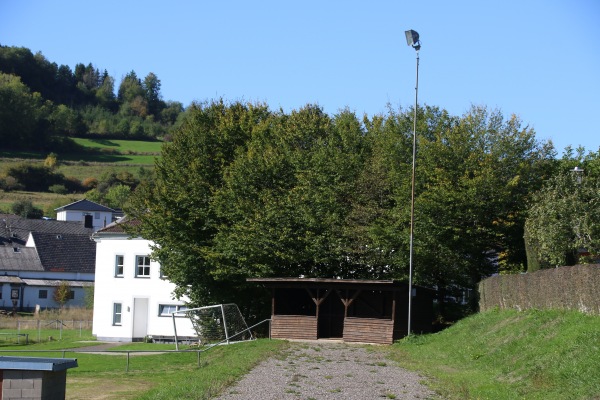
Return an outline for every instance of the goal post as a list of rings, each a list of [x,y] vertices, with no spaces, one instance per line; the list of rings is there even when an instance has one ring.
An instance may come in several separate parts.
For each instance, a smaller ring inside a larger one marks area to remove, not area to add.
[[[188,309],[183,309],[172,313],[173,324],[176,346],[178,350],[178,344],[177,331],[175,321],[175,316],[184,314],[189,318],[201,344],[208,345],[213,345],[223,343],[229,344],[233,341],[242,341],[254,339],[237,305],[230,302],[230,304],[221,304]]]

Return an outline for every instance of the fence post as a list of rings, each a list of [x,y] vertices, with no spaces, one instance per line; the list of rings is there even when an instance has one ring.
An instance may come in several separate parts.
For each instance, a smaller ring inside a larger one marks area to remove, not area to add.
[[[38,343],[41,342],[41,320],[38,319],[37,322],[38,338]]]
[[[130,354],[129,350],[128,352],[127,350],[127,359],[126,368],[126,372],[129,372],[130,355]]]

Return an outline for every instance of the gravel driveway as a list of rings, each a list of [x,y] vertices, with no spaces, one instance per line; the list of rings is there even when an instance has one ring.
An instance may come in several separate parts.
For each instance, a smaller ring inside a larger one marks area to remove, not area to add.
[[[385,358],[383,353],[369,346],[316,342],[304,343],[294,342],[289,350],[279,358],[271,358],[258,365],[235,385],[228,388],[219,400],[317,399],[346,399],[433,399],[438,398],[433,392],[419,382],[424,379],[417,374],[398,367],[396,363]]]

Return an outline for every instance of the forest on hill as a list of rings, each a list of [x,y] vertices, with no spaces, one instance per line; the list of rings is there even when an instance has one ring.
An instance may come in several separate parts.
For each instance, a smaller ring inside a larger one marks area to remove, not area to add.
[[[41,52],[33,53],[26,47],[0,46],[0,130],[0,150],[20,150],[51,151],[68,148],[74,144],[64,138],[75,136],[96,136],[126,139],[165,139],[180,124],[184,113],[184,106],[180,102],[163,100],[161,93],[161,81],[152,71],[142,79],[133,70],[123,77],[117,87],[115,78],[92,64],[78,63],[73,70],[67,65],[60,65],[47,59]]]

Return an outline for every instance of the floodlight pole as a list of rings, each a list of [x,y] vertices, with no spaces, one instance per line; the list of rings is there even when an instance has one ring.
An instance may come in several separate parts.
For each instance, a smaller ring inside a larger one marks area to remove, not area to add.
[[[416,51],[416,75],[415,98],[414,112],[413,131],[413,142],[412,165],[411,188],[411,201],[410,224],[409,262],[409,275],[408,298],[408,313],[407,336],[411,336],[412,298],[413,262],[414,222],[415,186],[416,158],[416,127],[417,119],[418,97],[419,57],[419,51],[421,46],[418,33],[412,30],[406,31],[407,44],[413,47]]]

